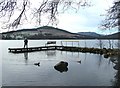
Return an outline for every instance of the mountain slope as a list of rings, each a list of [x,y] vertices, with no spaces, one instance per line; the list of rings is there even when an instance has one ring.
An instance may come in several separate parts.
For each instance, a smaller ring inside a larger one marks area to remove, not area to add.
[[[112,39],[110,38],[115,39],[120,39],[120,32],[119,32],[109,35],[104,36],[109,39]]]
[[[87,37],[87,36],[93,38],[99,38],[103,36],[103,35],[98,34],[94,32],[78,32],[78,34],[83,35]]]
[[[79,37],[83,37],[75,33],[72,33],[68,31],[62,29],[56,28],[49,26],[43,26],[41,27],[29,29],[23,29],[15,31],[6,32],[2,33],[3,35],[4,40],[5,38],[9,39],[13,38],[11,39],[18,39],[16,38],[24,39],[22,38],[26,37],[30,39],[75,39]]]
[[[26,37],[29,39],[118,39],[119,36],[120,38],[120,32],[118,33],[113,34],[109,35],[101,35],[94,32],[84,32],[72,33],[68,31],[61,29],[49,26],[42,26],[42,27],[27,29],[23,29],[14,31],[4,32],[1,34],[0,34],[2,37],[2,39],[24,39]]]

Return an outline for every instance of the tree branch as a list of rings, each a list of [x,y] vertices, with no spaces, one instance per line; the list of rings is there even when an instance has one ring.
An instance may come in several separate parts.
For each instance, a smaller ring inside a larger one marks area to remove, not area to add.
[[[43,2],[41,2],[39,6],[33,14],[33,18],[31,19],[35,18],[39,21],[38,22],[40,26],[42,20],[41,16],[47,15],[48,17],[48,25],[50,22],[53,26],[54,22],[56,24],[57,19],[58,21],[57,16],[60,13],[61,7],[63,12],[70,9],[74,9],[75,11],[76,12],[77,12],[79,7],[82,6],[86,6],[88,5],[87,0],[81,0],[77,1],[69,0],[43,0]],[[22,11],[20,6],[19,8],[19,4],[21,4],[20,0],[4,0],[0,1],[0,15],[1,19],[3,17],[8,17],[8,20],[5,22],[9,23],[10,22],[9,27],[14,27],[12,28],[16,27],[14,28],[19,27],[17,26],[21,24],[21,20],[24,14],[25,17],[28,17],[28,15],[24,13],[26,13],[26,9],[28,5],[29,0],[23,0],[22,7]],[[11,20],[14,20],[12,19],[11,19],[15,14],[16,10],[18,11],[19,9],[20,13],[16,19],[11,23]],[[34,8],[29,9],[32,11],[33,9]]]

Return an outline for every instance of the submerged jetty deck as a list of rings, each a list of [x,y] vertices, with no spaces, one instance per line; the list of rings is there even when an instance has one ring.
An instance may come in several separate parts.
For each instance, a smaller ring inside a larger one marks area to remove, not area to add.
[[[42,46],[40,47],[36,47],[22,48],[8,48],[9,52],[14,53],[19,53],[30,52],[39,51],[52,50],[59,50],[63,49],[63,46]]]
[[[14,53],[19,53],[30,52],[39,51],[52,50],[61,50],[70,51],[74,51],[72,50],[76,51],[77,48],[77,52],[79,47],[76,47],[73,46],[73,43],[76,42],[78,43],[78,46],[79,46],[79,41],[61,41],[61,46],[56,46],[56,41],[47,41],[47,43],[45,43],[45,46],[35,47],[21,48],[8,48],[9,52]],[[67,42],[71,42],[72,44],[72,46],[68,46],[67,47]],[[65,42],[66,44],[66,46],[63,46],[63,42]],[[51,46],[49,46],[47,45],[50,44],[55,44]]]
[[[94,48],[80,47],[66,46],[42,46],[40,47],[36,47],[22,48],[8,48],[9,52],[14,53],[19,53],[30,52],[39,51],[54,50],[68,51],[73,52],[78,52],[87,53],[91,53],[103,55],[104,53],[104,57],[107,58],[110,56],[116,55],[120,54],[120,50],[118,49],[108,49],[104,48],[102,49],[98,48]]]

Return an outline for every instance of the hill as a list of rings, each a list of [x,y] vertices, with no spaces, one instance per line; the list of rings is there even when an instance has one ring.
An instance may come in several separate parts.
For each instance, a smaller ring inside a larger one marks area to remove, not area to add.
[[[120,34],[120,32],[118,33],[113,34],[109,35],[104,35],[98,34],[94,32],[84,32],[72,33],[68,31],[61,29],[49,26],[42,26],[42,27],[27,29],[22,29],[14,31],[4,32],[1,34],[0,35],[1,37],[2,35],[2,39],[24,39],[25,37],[29,39],[118,39],[118,37]]]
[[[109,35],[104,36],[108,39],[120,39],[120,32],[119,32]]]
[[[94,32],[78,32],[78,34],[83,35],[90,38],[100,38],[104,36],[105,35],[98,34]]]
[[[27,37],[29,39],[76,39],[81,37],[82,39],[84,36],[79,35],[75,33],[72,33],[68,31],[61,29],[49,26],[43,26],[41,27],[29,29],[23,29],[14,31],[6,32],[2,33],[2,38],[5,39],[24,39],[24,37]]]

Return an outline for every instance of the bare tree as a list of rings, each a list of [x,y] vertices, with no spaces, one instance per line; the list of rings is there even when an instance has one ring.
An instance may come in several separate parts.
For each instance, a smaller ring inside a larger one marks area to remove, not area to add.
[[[109,9],[107,11],[106,18],[102,23],[101,25],[102,29],[109,29],[109,30],[114,28],[118,28],[120,32],[119,24],[120,26],[120,19],[119,21],[120,17],[120,0],[116,0],[116,2],[115,0],[113,6]]]
[[[102,25],[100,25],[104,28],[102,29],[109,29],[118,28],[118,32],[120,32],[120,0],[116,0],[114,3],[114,4],[108,11],[108,13],[105,20],[104,20]],[[114,77],[116,77],[115,84],[114,83],[115,88],[119,88],[120,86],[120,55],[118,55],[117,58],[118,61],[117,66],[118,69],[117,70],[116,76]],[[116,45],[118,45],[118,49],[120,49],[120,43],[119,45],[120,40],[118,40],[118,44]],[[120,35],[118,35],[118,38],[120,38]]]
[[[31,0],[4,0],[0,1],[0,18],[3,19],[1,18],[6,18],[7,16],[7,20],[4,20],[4,23],[7,24],[6,28],[14,27],[12,28],[17,27],[19,26],[17,25],[20,25],[23,18],[27,19],[31,19],[30,18],[29,16],[30,14],[30,12],[28,16],[27,12],[29,12],[27,11],[31,12],[33,16],[32,19],[35,18],[36,18],[38,23],[40,24],[41,22],[41,17],[45,15],[49,16],[48,17],[48,24],[50,23],[54,24],[57,20],[57,16],[61,11],[61,9],[63,13],[64,12],[70,9],[72,9],[76,11],[78,11],[80,6],[89,6],[88,4],[88,0],[42,0],[38,2],[36,0],[36,3],[39,4],[33,7],[32,4],[35,1]],[[20,13],[16,15],[15,14],[15,13]]]
[[[101,27],[101,28],[106,30],[107,28],[109,30],[114,29],[118,29],[118,32],[120,32],[120,0],[114,0],[113,6],[107,10],[106,19],[102,22]],[[118,40],[120,37],[120,35],[118,35]],[[120,42],[119,39],[118,42]]]

